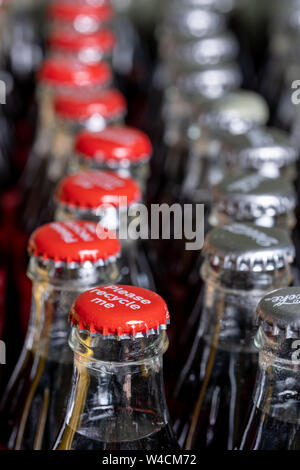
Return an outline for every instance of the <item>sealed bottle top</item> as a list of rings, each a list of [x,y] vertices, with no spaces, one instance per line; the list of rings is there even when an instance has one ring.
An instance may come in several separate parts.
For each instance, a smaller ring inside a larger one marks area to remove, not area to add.
[[[198,120],[199,124],[217,131],[227,131],[234,134],[242,134],[253,128],[266,124],[269,117],[269,113],[268,106],[264,98],[255,92],[243,90],[237,90],[223,96],[219,99],[208,103],[206,108],[202,108],[198,115]]]
[[[75,60],[63,58],[57,58],[53,57],[45,60],[40,69],[38,74],[38,78],[42,84],[52,87],[79,88],[96,87],[103,87],[108,86],[112,79],[112,73],[110,67],[104,62],[91,65],[83,64]]]
[[[225,152],[224,154],[226,161],[235,168],[251,169],[261,171],[265,168],[268,173],[272,175],[276,169],[280,170],[282,168],[293,164],[298,160],[298,155],[296,150],[291,143],[290,136],[283,131],[275,128],[259,127],[248,131],[247,133],[239,135],[234,135],[226,134],[223,139]]]
[[[127,106],[125,98],[117,89],[109,88],[110,89],[101,90],[92,97],[73,94],[57,94],[54,98],[54,108],[57,115],[61,119],[73,122],[93,120],[88,127],[92,129],[96,128],[101,129],[110,123],[120,119],[126,114]]]
[[[168,308],[165,302],[158,294],[143,288],[132,286],[109,285],[94,288],[83,293],[75,300],[70,313],[70,317],[73,324],[77,324],[80,330],[86,330],[91,333],[100,334],[106,336],[116,336],[121,339],[131,337],[136,337],[147,336],[158,333],[162,330],[165,330],[169,321],[169,315]]]
[[[139,130],[128,126],[109,126],[99,133],[94,133],[86,131],[82,131],[78,136],[75,146],[75,150],[79,156],[83,159],[96,162],[103,163],[111,167],[126,167],[136,163],[148,161],[152,153],[152,145],[150,140],[146,134]]]
[[[180,4],[175,8],[172,7],[167,13],[164,19],[166,29],[176,36],[183,37],[192,37],[197,38],[204,37],[210,34],[215,34],[225,29],[225,18],[220,14],[210,11],[196,8],[188,9]]]
[[[296,206],[296,193],[291,183],[283,178],[269,178],[256,172],[250,172],[248,173],[241,173],[232,175],[225,178],[217,185],[213,189],[213,202],[218,212],[224,213],[238,221],[252,221],[259,218],[268,217],[274,218],[294,210]]]
[[[75,54],[84,62],[92,61],[92,57],[97,57],[99,61],[99,56],[104,57],[110,56],[112,53],[116,43],[116,38],[114,33],[110,30],[104,29],[94,33],[83,35],[77,33],[73,31],[62,29],[55,29],[49,34],[48,43],[50,50],[59,51],[60,53]],[[96,50],[97,55],[94,54]]]
[[[287,233],[281,229],[273,228],[258,227],[248,223],[243,223],[235,222],[230,224],[215,228],[207,234],[203,248],[203,252],[206,258],[214,269],[221,269],[240,272],[271,272],[285,267],[292,263],[295,255],[295,250],[291,240]]]
[[[258,305],[256,314],[258,323],[263,330],[268,336],[277,337],[281,337],[286,339],[299,338],[300,332],[300,311],[299,307],[300,303],[300,287],[286,287],[270,292],[262,298]]]
[[[171,0],[168,2],[175,6],[181,5],[187,8],[198,8],[211,10],[219,12],[224,14],[232,11],[235,5],[235,0]]]
[[[63,205],[69,210],[88,211],[95,212],[102,206],[104,207],[109,205],[115,208],[128,207],[132,204],[140,202],[141,198],[141,192],[139,186],[133,179],[122,177],[111,171],[106,171],[96,170],[94,171],[84,171],[74,174],[63,179],[58,186],[55,197],[59,205]]]
[[[115,233],[94,222],[77,220],[75,221],[53,222],[42,226],[33,232],[29,240],[28,247],[29,254],[44,261],[52,261],[57,264],[64,264],[72,266],[88,262],[100,265],[115,261],[120,255],[120,243]]]
[[[228,32],[209,36],[195,40],[182,41],[178,42],[176,47],[166,51],[167,54],[163,58],[181,69],[188,68],[206,67],[216,65],[223,63],[230,62],[237,58],[239,50],[238,42],[234,36]]]
[[[176,81],[178,88],[183,94],[196,100],[196,103],[203,102],[203,100],[217,99],[221,97],[225,94],[233,90],[238,89],[242,81],[242,77],[240,69],[235,63],[221,65],[205,68],[203,70],[191,71],[180,74]]]
[[[83,33],[92,31],[98,29],[99,25],[103,25],[111,21],[114,15],[114,11],[109,2],[104,0],[93,2],[62,0],[55,0],[50,3],[48,15],[49,20],[53,22],[68,23],[73,24],[76,30]]]

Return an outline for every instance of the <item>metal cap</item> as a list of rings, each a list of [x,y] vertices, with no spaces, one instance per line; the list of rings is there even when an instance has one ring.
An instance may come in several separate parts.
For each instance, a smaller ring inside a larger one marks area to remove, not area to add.
[[[266,165],[269,167],[273,166],[280,169],[281,168],[295,163],[298,158],[297,150],[292,146],[289,135],[283,131],[273,128],[262,127],[253,129],[244,134],[236,136],[229,134],[223,139],[226,150],[225,155],[226,160],[231,164],[246,169],[252,169],[259,170]]]
[[[213,35],[196,40],[182,41],[178,42],[175,50],[173,49],[167,52],[168,57],[164,57],[172,64],[170,65],[182,69],[187,67],[192,68],[210,66],[216,65],[234,60],[238,56],[239,48],[238,42],[235,37],[230,33],[226,32],[222,34]]]
[[[239,90],[227,94],[219,99],[210,103],[206,108],[203,107],[199,113],[198,118],[200,125],[212,128],[215,130],[223,131],[227,131],[233,134],[242,134],[248,131],[252,128],[266,124],[269,117],[269,112],[267,103],[260,95],[251,91]]]
[[[205,255],[209,258],[210,262],[214,267],[234,271],[244,271],[261,272],[274,271],[284,267],[293,262],[295,251],[291,240],[286,232],[282,230],[274,228],[263,228],[248,224],[236,222],[231,224],[225,225],[211,230],[206,237],[203,250]]]
[[[166,28],[171,30],[176,36],[187,37],[193,37],[197,38],[204,37],[211,34],[215,34],[221,31],[225,28],[225,17],[214,12],[200,9],[188,9],[180,4],[176,7],[172,7],[171,11],[168,9],[165,19],[165,24]]]
[[[236,220],[243,221],[251,221],[264,216],[275,217],[289,212],[295,209],[296,205],[296,195],[293,186],[287,181],[282,178],[268,178],[256,172],[237,174],[225,178],[222,182],[213,188],[213,195],[214,203],[218,211],[226,214]]]
[[[276,290],[275,290],[264,296],[259,303],[256,311],[258,323],[268,335],[271,333],[274,336],[283,336],[287,338],[299,338],[300,330],[300,287],[288,287]]]
[[[180,91],[186,95],[192,95],[198,102],[204,99],[216,99],[220,98],[225,94],[239,87],[242,80],[241,72],[236,64],[232,63],[215,67],[211,67],[204,70],[182,74],[177,81],[177,85]]]
[[[172,6],[183,6],[186,8],[198,8],[212,10],[223,14],[228,13],[232,11],[235,5],[235,0],[172,0],[168,2]]]

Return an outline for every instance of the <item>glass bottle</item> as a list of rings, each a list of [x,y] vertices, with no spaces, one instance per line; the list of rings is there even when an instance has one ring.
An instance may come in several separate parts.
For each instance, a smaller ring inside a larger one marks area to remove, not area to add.
[[[267,292],[276,288],[289,285],[291,281],[291,273],[289,265],[293,261],[294,249],[288,234],[280,229],[258,227],[236,222],[213,230],[207,235],[204,247],[205,259],[201,269],[202,278],[205,283],[202,311],[197,313],[200,321],[196,336],[191,334],[191,325],[187,324],[186,335],[190,335],[189,353],[181,372],[170,405],[171,415],[180,445],[188,449],[232,449],[236,438],[241,429],[243,415],[241,404],[250,400],[254,384],[257,365],[257,354],[253,345],[254,327],[254,312],[259,299]],[[181,345],[181,358],[186,359],[185,348]]]
[[[220,153],[224,133],[236,135],[241,135],[250,130],[255,129],[265,124],[268,119],[269,115],[267,104],[263,98],[256,93],[245,90],[239,90],[235,92],[228,93],[219,99],[211,102],[204,106],[195,109],[195,117],[187,130],[187,137],[189,140],[189,151],[187,167],[182,187],[182,194],[185,201],[203,202],[208,209],[211,201],[211,191],[212,185],[216,184],[223,178],[224,172],[224,165],[220,160]]]
[[[86,169],[109,170],[113,170],[123,177],[131,177],[137,181],[141,189],[145,192],[149,173],[149,162],[152,152],[152,146],[149,138],[145,133],[133,127],[116,125],[115,127],[108,126],[102,131],[95,133],[84,131],[78,134],[75,144],[75,152],[70,161],[69,172],[75,172]]]
[[[180,170],[180,166],[177,161],[181,156],[180,148],[183,144],[183,125],[187,106],[179,107],[175,116],[170,112],[168,118],[171,122],[164,122],[166,118],[165,112],[161,113],[161,109],[165,107],[164,103],[167,93],[167,100],[178,88],[182,96],[181,101],[187,101],[189,107],[207,98],[215,97],[222,95],[222,90],[233,89],[240,85],[241,79],[237,65],[233,66],[232,61],[236,56],[238,48],[235,39],[226,32],[226,20],[224,16],[209,9],[209,4],[203,10],[200,5],[192,5],[166,2],[165,13],[157,29],[158,51],[161,59],[154,75],[152,95],[150,103],[149,120],[148,126],[151,130],[150,134],[155,148],[154,156],[157,161],[154,167],[162,179],[171,180],[170,185]],[[165,136],[173,136],[176,140],[176,148],[170,141],[164,142]],[[165,187],[162,180],[160,189]],[[221,69],[223,65],[225,69],[223,73]],[[186,161],[183,155],[182,162]],[[156,121],[159,114],[160,120]],[[169,159],[169,164],[164,160]],[[184,86],[187,81],[188,87]],[[167,130],[163,129],[166,124]]]
[[[259,327],[255,340],[255,344],[259,352],[259,362],[255,388],[248,417],[245,421],[244,431],[237,444],[237,448],[241,450],[299,450],[300,446],[299,413],[299,390],[300,384],[299,371],[299,330],[300,320],[299,313],[300,291],[299,287],[292,287],[275,290],[269,293],[262,298],[257,308],[257,318]]]
[[[218,99],[210,100],[194,106],[192,117],[186,127],[184,140],[180,142],[181,148],[179,155],[184,155],[183,164],[180,171],[181,175],[177,185],[173,182],[170,188],[166,185],[169,194],[175,193],[175,200],[185,204],[204,204],[204,217],[205,233],[209,229],[208,218],[212,201],[212,186],[221,181],[225,173],[225,169],[220,156],[222,145],[222,137],[225,132],[237,135],[265,124],[268,118],[268,109],[265,100],[256,93],[244,90],[236,90],[225,94]],[[180,300],[176,299],[176,305],[182,305],[181,309],[182,313],[192,307],[189,299],[194,297],[199,285],[199,259],[194,252],[185,249],[186,238],[172,241],[167,247],[159,241],[158,252],[161,265],[168,279],[168,284],[172,289],[171,296],[177,296],[177,292],[182,291],[181,285],[188,279],[188,287]],[[176,168],[176,163],[172,162],[172,153],[168,162]],[[175,161],[180,161],[175,156]]]
[[[116,172],[97,170],[92,171],[81,171],[63,179],[58,186],[55,197],[57,206],[55,220],[74,220],[81,219],[99,221],[101,225],[117,232],[122,245],[122,256],[120,270],[124,284],[134,285],[155,290],[155,286],[152,273],[147,259],[145,246],[140,237],[140,230],[139,203],[141,199],[141,192],[139,186],[133,179],[119,176]]]
[[[49,58],[44,62],[39,74],[40,85],[38,89],[39,101],[39,120],[36,138],[22,177],[22,182],[24,193],[23,202],[21,210],[21,224],[29,234],[41,223],[50,221],[42,214],[45,210],[47,214],[48,193],[49,189],[44,182],[48,180],[51,184],[51,165],[52,155],[55,155],[54,150],[61,154],[61,148],[68,146],[69,138],[61,133],[56,121],[54,106],[54,96],[58,93],[65,95],[74,95],[86,99],[95,97],[99,91],[108,86],[111,79],[111,71],[105,63],[99,63],[95,65],[85,65],[72,60],[53,58]],[[38,201],[36,197],[37,193],[41,195]],[[57,173],[54,169],[52,173]]]
[[[179,450],[178,446],[170,426],[163,385],[162,364],[162,357],[168,346],[168,340],[165,330],[169,316],[166,304],[160,296],[145,289],[128,286],[107,286],[89,290],[76,299],[70,313],[73,325],[70,340],[70,345],[74,353],[74,364],[73,387],[64,421],[54,447],[55,450]]]
[[[69,329],[67,320],[70,307],[73,301],[82,291],[97,285],[119,281],[120,275],[116,261],[120,251],[120,244],[115,235],[94,222],[80,221],[68,221],[46,224],[33,233],[29,242],[30,261],[27,275],[32,281],[32,302],[30,322],[22,352],[1,400],[1,424],[0,437],[1,443],[10,449],[26,449],[30,450],[51,449],[65,408],[65,398],[70,386],[72,371],[72,360],[68,345],[68,337]]]

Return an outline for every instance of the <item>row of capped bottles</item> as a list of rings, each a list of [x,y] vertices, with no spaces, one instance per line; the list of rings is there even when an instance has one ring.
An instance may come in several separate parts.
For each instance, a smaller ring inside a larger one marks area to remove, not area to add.
[[[37,124],[27,163],[21,178],[22,200],[14,236],[20,246],[13,263],[20,293],[24,291],[23,331],[27,327],[28,299],[32,291],[30,319],[23,348],[1,397],[1,445],[11,449],[149,450],[208,449],[298,449],[299,367],[295,353],[299,331],[299,288],[289,286],[298,284],[299,272],[297,202],[298,145],[286,131],[268,126],[270,114],[266,101],[259,94],[239,88],[251,67],[240,37],[235,37],[234,20],[243,25],[232,0],[168,1],[156,33],[160,58],[148,97],[147,135],[128,124],[139,92],[135,82],[121,80],[122,57],[113,55],[121,38],[123,55],[130,50],[130,32],[125,17],[115,17],[110,1],[54,0],[47,9],[25,9],[30,22],[47,26],[48,38],[28,69],[27,81],[20,79],[21,68],[13,68],[14,51],[7,49],[8,69],[19,81],[19,90],[27,90],[36,70]],[[121,228],[119,198],[126,197],[127,205],[121,209],[126,212],[141,201],[205,205],[205,241],[203,249],[189,252],[184,247],[185,240],[118,240],[115,232]],[[289,35],[297,26],[281,21],[279,5],[274,12],[274,30]],[[7,16],[17,28],[19,10],[13,1]],[[10,338],[15,319],[10,309],[6,337]],[[43,37],[40,31],[30,44],[32,52]],[[162,357],[165,352],[166,397],[162,376]],[[23,288],[26,271],[32,283]],[[170,349],[165,329],[169,321]],[[291,134],[298,133],[296,119]],[[162,298],[156,292],[166,298],[171,314]],[[295,0],[291,12],[298,12]],[[110,211],[102,208],[109,201]],[[27,244],[29,259],[24,255]]]

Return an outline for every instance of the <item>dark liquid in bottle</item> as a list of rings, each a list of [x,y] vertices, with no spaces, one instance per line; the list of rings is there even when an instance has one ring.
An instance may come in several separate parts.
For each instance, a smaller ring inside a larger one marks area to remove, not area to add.
[[[251,399],[254,385],[257,365],[257,357],[256,353],[234,352],[214,348],[202,342],[196,354],[191,368],[176,391],[174,400],[170,402],[171,418],[173,409],[176,417],[174,421],[174,429],[181,446],[194,449],[232,449],[235,441],[243,423],[245,411],[244,407]]]
[[[35,356],[32,352],[28,352],[17,377],[1,406],[1,420],[0,439],[1,443],[11,449],[22,449],[26,450],[35,449],[51,449],[53,445],[66,408],[66,399],[73,371],[73,361],[71,357],[69,362],[60,363],[56,361],[50,361],[45,358]]]
[[[249,420],[245,427],[245,431],[238,447],[241,450],[300,450],[300,424],[295,424],[282,421],[267,414],[258,409],[257,407],[253,406]]]

